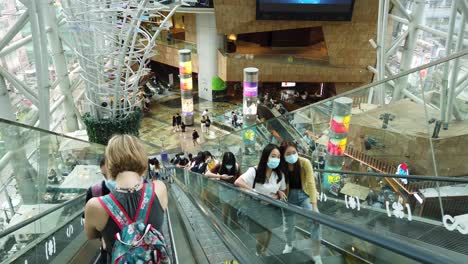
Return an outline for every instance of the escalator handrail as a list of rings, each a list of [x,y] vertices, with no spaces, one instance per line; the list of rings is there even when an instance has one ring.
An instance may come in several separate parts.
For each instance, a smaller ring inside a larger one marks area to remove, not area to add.
[[[65,138],[90,144],[100,145],[102,144],[94,143],[85,140],[69,136],[69,135],[64,134],[51,131],[37,127],[30,126],[25,124],[10,120],[6,119],[0,118],[0,123],[4,123],[10,125],[23,128],[30,130],[34,130],[40,132],[57,136],[64,138]]]
[[[468,178],[455,177],[439,176],[414,175],[385,174],[383,173],[367,172],[351,171],[337,170],[314,169],[317,172],[328,173],[351,174],[363,176],[375,177],[396,178],[400,179],[401,178],[413,180],[423,180],[439,182],[465,183],[468,183]]]
[[[86,193],[83,193],[72,199],[60,204],[56,207],[50,208],[32,217],[13,226],[7,229],[0,232],[0,238],[2,238],[26,226],[40,219],[45,216],[58,210],[85,197]]]
[[[287,203],[272,199],[270,197],[257,193],[251,191],[238,188],[233,185],[220,181],[218,181],[207,178],[208,179],[227,188],[240,192],[248,196],[273,205],[277,207],[294,213],[294,214],[302,216],[310,220],[319,222],[319,223],[362,240],[369,242],[382,248],[422,263],[432,263],[436,264],[441,263],[457,263],[450,259],[444,256],[423,248],[414,246],[415,245],[389,237],[385,237],[361,227],[346,223],[330,216],[306,210],[302,210],[298,207],[287,204]],[[199,177],[206,177],[200,173],[188,172]],[[181,168],[176,168],[174,169],[178,170]]]
[[[175,240],[172,227],[172,222],[169,211],[169,208],[167,208],[165,212],[165,213],[167,216],[167,221],[169,236],[170,236],[171,246],[173,257],[173,264],[178,264],[179,262],[177,255],[177,252]]]

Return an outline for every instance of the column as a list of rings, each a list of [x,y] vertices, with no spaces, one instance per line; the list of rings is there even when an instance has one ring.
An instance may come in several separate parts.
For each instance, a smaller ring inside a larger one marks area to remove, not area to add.
[[[199,66],[198,79],[198,96],[206,100],[212,101],[212,79],[218,76],[218,67],[217,58],[218,50],[222,45],[222,36],[217,33],[215,15],[213,14],[196,14],[197,49]]]
[[[188,49],[179,50],[179,62],[180,84],[181,94],[182,116],[182,121],[187,125],[193,125],[194,118],[193,113],[193,96],[192,91],[193,87],[192,74],[192,70],[191,51]]]
[[[250,127],[256,124],[257,106],[258,84],[258,68],[244,68],[243,81],[243,127]],[[244,130],[243,135],[243,141],[246,146],[255,144],[255,128]]]
[[[344,160],[344,155],[346,148],[348,134],[351,115],[352,104],[353,100],[347,97],[342,97],[334,100],[332,117],[330,122],[329,137],[326,160],[325,170],[341,170]],[[328,190],[336,195],[337,195],[337,188],[333,188],[333,185],[338,185],[341,179],[341,175],[338,173],[324,173],[323,182],[322,186],[324,190]]]

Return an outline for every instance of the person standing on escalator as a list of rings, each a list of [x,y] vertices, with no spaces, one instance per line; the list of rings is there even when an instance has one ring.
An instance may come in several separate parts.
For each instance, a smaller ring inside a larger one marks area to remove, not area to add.
[[[317,191],[315,183],[315,176],[312,167],[311,162],[305,158],[299,157],[297,145],[293,142],[285,141],[280,145],[281,157],[283,163],[282,170],[285,175],[287,184],[287,194],[289,203],[318,213],[317,200]],[[289,212],[284,212],[284,230],[287,242],[283,251],[283,254],[291,253],[294,249],[292,244],[295,238],[295,226],[296,222],[295,215]],[[320,264],[322,263],[320,255],[321,233],[321,228],[319,224],[314,222],[308,223],[310,235],[313,242],[313,250],[312,254],[314,262]]]
[[[278,146],[273,144],[269,144],[263,149],[258,166],[251,167],[234,182],[236,186],[259,193],[274,199],[286,199],[286,182],[280,167],[281,156]],[[266,256],[269,245],[272,235],[272,229],[279,227],[283,224],[282,217],[282,213],[280,209],[274,206],[255,201],[247,205],[246,214],[250,220],[248,226],[249,232],[255,234],[256,242],[256,252],[257,256]]]
[[[100,161],[100,171],[104,179],[100,182],[99,182],[88,188],[86,195],[85,204],[92,198],[107,195],[112,191],[115,190],[115,181],[108,179],[107,174],[107,170],[105,160],[105,156],[103,155]],[[101,258],[100,256],[99,263],[107,264],[107,251],[105,242],[102,238],[102,243],[100,248],[101,254]],[[84,213],[83,216],[84,219]]]
[[[149,233],[154,234],[155,230],[161,232],[168,203],[167,190],[165,185],[160,179],[145,184],[144,177],[148,168],[148,154],[140,140],[132,135],[115,135],[110,139],[106,149],[106,165],[109,178],[115,181],[115,190],[108,195],[90,199],[85,208],[85,222],[84,229],[88,239],[104,238],[108,251],[108,264],[111,257],[119,256],[124,245],[135,241],[136,236],[130,237],[134,234],[141,235],[142,230],[153,230],[144,233],[143,238],[149,237],[150,241],[145,240],[137,246],[132,248],[148,256],[147,249],[139,245],[153,246],[155,236],[147,237]],[[145,224],[145,229],[138,230],[130,223],[136,223]],[[132,261],[140,256],[129,251],[124,254],[130,257]],[[158,253],[158,259],[160,251],[151,253],[154,259],[154,253]],[[140,212],[146,213],[146,217],[142,216]],[[147,262],[132,262],[127,263],[149,263]],[[145,221],[139,222],[140,218]],[[160,238],[159,242],[164,243]],[[128,238],[132,238],[131,242]]]

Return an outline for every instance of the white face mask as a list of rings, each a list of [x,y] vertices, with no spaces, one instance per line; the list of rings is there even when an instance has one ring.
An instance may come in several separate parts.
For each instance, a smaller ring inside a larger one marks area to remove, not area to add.
[[[225,168],[229,170],[231,170],[233,167],[233,165],[226,165]]]

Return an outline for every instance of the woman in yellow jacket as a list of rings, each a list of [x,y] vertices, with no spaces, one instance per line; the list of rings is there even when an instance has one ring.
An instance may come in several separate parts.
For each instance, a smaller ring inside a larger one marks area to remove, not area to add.
[[[317,191],[315,183],[315,176],[312,167],[311,162],[307,159],[299,157],[296,144],[289,141],[285,141],[280,145],[281,159],[284,161],[283,172],[285,176],[287,185],[287,197],[289,203],[313,211],[318,212],[317,201]],[[296,220],[294,214],[285,212],[284,217],[284,229],[287,242],[282,254],[291,253],[293,249],[292,243],[295,237],[295,232],[294,228]],[[319,224],[311,222],[309,230],[313,244],[313,256],[314,262],[320,264],[322,263],[320,255],[321,229]]]

